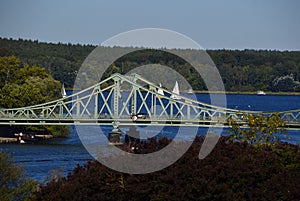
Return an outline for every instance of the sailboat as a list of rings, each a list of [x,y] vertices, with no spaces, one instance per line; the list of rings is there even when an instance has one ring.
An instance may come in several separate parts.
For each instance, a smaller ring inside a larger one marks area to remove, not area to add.
[[[157,91],[157,93],[161,95],[162,96],[164,96],[164,92],[163,92],[161,83],[160,82],[159,87]]]
[[[66,91],[64,86],[64,82],[62,85],[61,92],[63,98],[65,98],[67,96]]]
[[[179,86],[177,81],[176,80],[172,93],[173,91],[173,93],[170,98],[177,100],[181,99],[179,95]]]

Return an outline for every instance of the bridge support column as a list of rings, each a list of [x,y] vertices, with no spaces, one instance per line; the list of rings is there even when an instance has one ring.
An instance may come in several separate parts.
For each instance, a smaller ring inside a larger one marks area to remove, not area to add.
[[[157,112],[156,107],[156,103],[157,99],[156,96],[154,96],[153,101],[153,106],[152,104],[153,109],[153,113],[152,115],[155,119],[156,117]]]
[[[187,119],[191,119],[191,109],[190,105],[192,104],[191,101],[185,101],[187,104],[187,112],[186,117]]]
[[[80,102],[79,97],[77,94],[75,105],[76,103],[76,114],[77,118],[80,118],[81,117],[80,112],[80,104],[79,100]]]
[[[116,77],[117,78],[114,78],[115,85],[114,90],[114,114],[113,112],[114,116],[114,119],[117,119],[119,116],[119,103],[120,87],[120,78]]]
[[[99,115],[98,110],[98,99],[100,88],[100,84],[95,90],[95,95],[94,110],[94,118],[97,119],[98,119]]]
[[[61,102],[59,104],[59,117],[62,118],[63,118],[63,106]]]
[[[173,119],[174,115],[173,106],[174,102],[172,102],[174,101],[170,102],[170,119]]]
[[[132,103],[131,107],[131,111],[132,115],[137,113],[136,109],[138,108],[136,108],[137,102],[137,90],[135,86],[133,86],[133,90],[132,99],[131,103]]]

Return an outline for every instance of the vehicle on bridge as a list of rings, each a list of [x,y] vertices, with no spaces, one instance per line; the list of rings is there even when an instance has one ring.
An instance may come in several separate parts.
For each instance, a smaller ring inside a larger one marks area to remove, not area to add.
[[[148,119],[149,117],[149,115],[145,113],[136,113],[138,114],[133,114],[131,117],[132,120],[135,121],[139,119]]]

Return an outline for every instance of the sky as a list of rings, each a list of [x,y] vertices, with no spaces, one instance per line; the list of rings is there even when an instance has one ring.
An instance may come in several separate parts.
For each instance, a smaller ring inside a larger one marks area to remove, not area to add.
[[[149,1],[133,0],[109,0],[103,1],[97,0],[0,0],[0,38],[17,38],[36,40],[44,42],[84,44],[90,44],[97,45],[117,34],[134,29],[147,28],[159,28],[168,29],[186,35],[206,49],[258,49],[281,50],[300,50],[300,1],[296,0],[209,0],[205,1],[197,0],[178,1],[172,0],[153,0]]]

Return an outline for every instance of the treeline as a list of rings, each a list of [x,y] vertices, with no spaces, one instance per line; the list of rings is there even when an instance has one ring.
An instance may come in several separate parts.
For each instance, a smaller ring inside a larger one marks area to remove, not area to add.
[[[279,92],[300,92],[300,51],[280,51],[258,50],[208,50],[207,52],[215,63],[222,77],[226,90],[235,92],[242,91],[254,91],[261,90]],[[64,44],[60,43],[56,44],[21,39],[17,40],[0,38],[0,56],[16,55],[21,61],[30,65],[36,65],[45,67],[47,71],[55,79],[65,83],[66,87],[72,88],[78,71],[83,61],[96,46],[91,45],[69,44]],[[157,63],[169,66],[175,69],[188,80],[194,90],[206,90],[206,86],[202,80],[192,67],[180,58],[167,54],[163,51],[158,51],[153,50],[149,51],[140,51],[117,60],[106,73],[107,76],[116,72],[125,73],[134,68],[143,65]],[[183,50],[192,57],[196,50]],[[105,55],[111,57],[114,55]],[[107,47],[100,47],[104,49]]]
[[[0,56],[7,56],[14,55],[21,59],[21,63],[26,63],[29,65],[35,65],[40,66],[46,68],[47,72],[56,80],[58,80],[63,84],[64,82],[66,87],[72,87],[74,81],[76,77],[77,71],[86,57],[95,47],[90,45],[83,45],[64,44],[60,43],[56,44],[39,42],[36,40],[25,40],[21,39],[17,40],[10,39],[6,39],[0,38]]]
[[[300,91],[300,51],[283,51],[251,50],[245,50],[241,51],[235,50],[209,50],[208,53],[212,58],[219,70],[224,82],[226,89],[230,91],[246,91],[265,90],[279,92],[277,91],[287,92]]]

